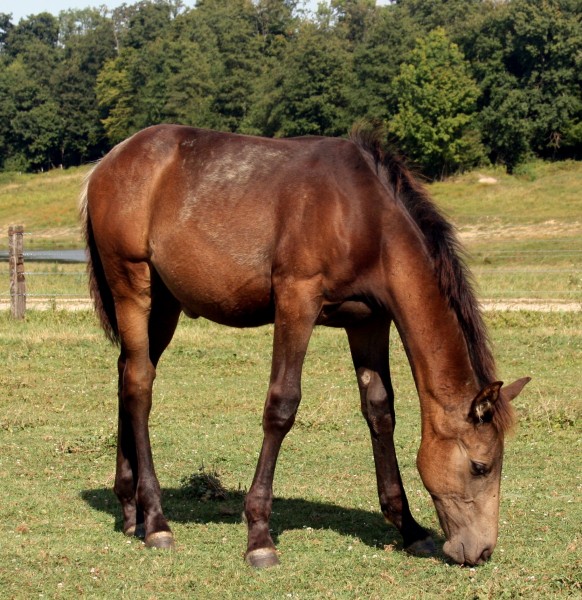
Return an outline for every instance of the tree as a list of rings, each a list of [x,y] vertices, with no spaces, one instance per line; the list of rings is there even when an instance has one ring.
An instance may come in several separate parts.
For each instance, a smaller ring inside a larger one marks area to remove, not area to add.
[[[135,83],[134,71],[139,67],[140,55],[135,49],[127,47],[121,50],[120,54],[114,59],[107,61],[99,73],[96,83],[96,95],[99,106],[105,115],[102,121],[110,143],[114,144],[118,143],[139,130],[142,126],[152,124],[147,122],[139,105],[139,90]],[[145,60],[145,52],[141,52],[141,61]]]
[[[370,22],[361,42],[354,48],[353,57],[355,83],[350,92],[350,105],[354,118],[365,118],[375,121],[385,121],[397,111],[397,104],[393,92],[392,81],[399,73],[401,64],[407,60],[413,50],[416,38],[421,36],[421,32],[405,10],[398,5],[390,5],[377,8],[374,17]]]
[[[4,68],[0,78],[0,123],[3,129],[1,137],[6,153],[4,167],[9,166],[20,169],[45,169],[59,163],[58,149],[63,130],[58,114],[58,106],[51,79],[62,54],[58,44],[58,23],[55,17],[46,12],[21,20],[17,26],[9,28],[4,39],[3,54]]]
[[[58,21],[54,16],[47,12],[43,12],[21,20],[19,24],[13,27],[9,27],[7,33],[5,30],[5,40],[6,51],[14,58],[19,55],[25,54],[31,45],[36,42],[48,47],[55,48],[58,40]]]
[[[581,156],[580,124],[582,119],[582,101],[580,93],[582,81],[582,33],[579,10],[568,0],[546,0],[542,1],[514,0],[509,3],[495,6],[473,33],[473,37],[468,46],[474,72],[482,90],[480,105],[480,126],[484,140],[493,160],[503,162],[510,171],[528,156],[534,153],[543,156]]]
[[[209,52],[211,73],[214,93],[211,110],[212,116],[209,125],[215,128],[230,131],[240,131],[250,110],[257,80],[262,70],[262,60],[263,38],[256,9],[251,0],[201,0],[193,13],[202,49],[210,44]],[[263,14],[262,25],[266,20]]]
[[[49,91],[31,78],[23,61],[18,58],[0,73],[0,126],[3,132],[1,142],[5,149],[4,167],[19,170],[42,170],[58,164],[58,148],[63,126],[58,117],[58,108]]]
[[[13,27],[12,18],[11,14],[4,13],[0,13],[0,54],[4,51],[5,43],[10,31]]]
[[[142,0],[133,4],[123,4],[113,10],[111,14],[116,48],[118,52],[125,47],[140,48],[162,36],[165,30],[182,11],[183,7],[181,0]]]
[[[166,50],[173,33],[176,16],[180,13],[180,3],[163,0],[144,1],[131,6],[124,5],[113,11],[113,43],[117,49],[117,56],[106,61],[96,77],[96,98],[103,115],[101,119],[110,143],[117,143],[144,127],[164,121],[166,116],[165,109],[167,99],[168,61]]]
[[[53,89],[57,90],[56,99],[59,105],[58,114],[63,125],[63,134],[61,142],[61,161],[65,166],[99,158],[107,148],[104,129],[100,120],[101,116],[95,92],[96,79],[105,62],[116,54],[112,23],[97,11],[92,9],[86,9],[81,11],[64,11],[59,16],[59,40],[64,48],[63,57],[55,69],[53,75]]]
[[[468,25],[474,17],[488,8],[488,3],[481,0],[397,0],[397,4],[403,11],[407,13],[414,23],[426,33],[440,27],[445,29],[450,38],[456,40],[458,36],[462,36]]]
[[[185,37],[180,36],[167,42],[165,49],[166,71],[166,91],[164,109],[164,119],[172,122],[187,124],[192,126],[207,127],[213,120],[212,108],[215,89],[215,85],[211,75],[212,71],[206,55],[196,42]]]
[[[270,73],[268,85],[265,84],[260,93],[263,99],[259,106],[255,120],[262,132],[267,135],[277,136],[316,135],[344,135],[349,129],[351,121],[348,111],[348,91],[351,85],[351,56],[342,40],[310,23],[305,23],[298,33],[295,41],[276,70]]]
[[[468,66],[457,46],[451,42],[442,28],[436,28],[424,38],[417,41],[417,47],[412,53],[409,62],[401,66],[400,73],[392,83],[397,101],[397,112],[388,124],[390,132],[395,136],[406,155],[420,166],[425,174],[433,178],[441,177],[458,169],[473,166],[482,156],[482,149],[472,124],[476,101],[480,91],[468,73]]]
[[[256,3],[256,17],[258,25],[258,32],[262,36],[266,50],[278,40],[291,38],[298,23],[295,13],[298,4],[298,0],[258,0]]]
[[[343,135],[357,118],[385,122],[406,153],[433,178],[475,164],[484,156],[511,169],[531,155],[553,158],[582,157],[582,32],[578,0],[396,0],[378,7],[373,0],[331,0],[320,5],[316,16],[302,11],[299,0],[198,0],[194,8],[187,8],[182,0],[142,0],[113,9],[63,11],[58,18],[44,11],[13,24],[9,14],[0,13],[0,168],[39,169],[58,164],[69,165],[100,157],[110,146],[146,126],[167,121],[226,130],[277,136],[309,134]]]
[[[347,39],[351,44],[356,45],[363,40],[369,27],[375,16],[376,11],[375,0],[331,0],[330,6],[333,19],[335,23],[335,33]]]

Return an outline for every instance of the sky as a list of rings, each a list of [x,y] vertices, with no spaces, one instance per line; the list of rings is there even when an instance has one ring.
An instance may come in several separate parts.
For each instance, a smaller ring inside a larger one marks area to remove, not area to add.
[[[131,4],[137,0],[0,0],[0,12],[7,13],[12,13],[12,22],[16,24],[24,17],[44,12],[48,12],[56,16],[63,10],[92,7],[96,8],[100,6],[104,5],[111,9],[119,6],[124,3]],[[306,4],[309,9],[315,9],[319,0],[307,0]],[[195,5],[195,0],[185,0],[186,7]]]

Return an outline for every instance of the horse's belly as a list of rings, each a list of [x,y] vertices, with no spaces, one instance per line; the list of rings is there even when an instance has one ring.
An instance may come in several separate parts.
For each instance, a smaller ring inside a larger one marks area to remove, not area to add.
[[[273,321],[274,311],[272,299],[270,273],[262,273],[253,269],[244,269],[215,264],[203,264],[191,262],[181,266],[176,264],[164,269],[154,265],[168,289],[180,303],[185,314],[191,317],[203,317],[218,323],[238,327],[259,326]]]
[[[236,298],[227,298],[216,301],[207,302],[197,299],[187,299],[181,302],[183,313],[192,318],[203,317],[217,323],[233,327],[255,327],[274,322],[274,309],[269,302],[250,302],[245,298],[238,302]]]

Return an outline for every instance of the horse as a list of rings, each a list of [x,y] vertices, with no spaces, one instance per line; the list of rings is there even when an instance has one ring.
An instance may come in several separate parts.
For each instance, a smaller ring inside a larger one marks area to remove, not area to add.
[[[162,509],[160,485],[155,473],[148,428],[156,366],[174,333],[181,313],[233,327],[253,327],[274,322],[272,365],[262,421],[263,439],[256,470],[242,510],[249,531],[245,559],[253,567],[270,567],[280,562],[269,530],[275,468],[282,441],[294,423],[301,397],[301,373],[308,342],[316,324],[346,330],[359,391],[361,409],[370,432],[381,512],[400,532],[405,550],[419,554],[435,553],[433,536],[412,517],[400,474],[393,439],[395,424],[394,397],[389,368],[389,331],[393,322],[405,348],[421,404],[421,436],[416,463],[424,485],[432,497],[446,540],[442,549],[449,559],[463,565],[478,565],[489,559],[497,542],[503,441],[515,418],[511,403],[530,379],[526,376],[507,386],[498,380],[490,342],[454,229],[402,161],[370,126],[355,127],[348,139],[317,137],[271,139],[172,125],[157,125],[140,131],[115,147],[88,173],[79,206],[88,253],[89,285],[96,312],[107,336],[120,347],[118,362],[118,439],[114,491],[122,506],[124,534],[141,536],[148,547],[173,548],[174,536]]]

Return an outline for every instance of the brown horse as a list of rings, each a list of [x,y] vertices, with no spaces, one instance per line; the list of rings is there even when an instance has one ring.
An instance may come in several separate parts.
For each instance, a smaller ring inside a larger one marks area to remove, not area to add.
[[[400,531],[407,550],[430,553],[434,546],[429,534],[411,515],[399,472],[393,439],[395,420],[388,354],[389,329],[393,320],[406,349],[420,399],[422,418],[422,440],[416,464],[433,499],[447,539],[443,551],[457,563],[476,565],[490,557],[497,540],[500,481],[504,436],[512,421],[510,402],[530,379],[525,378],[503,388],[496,376],[485,329],[450,225],[398,159],[384,152],[375,132],[356,129],[349,140],[312,137],[274,140],[166,125],[143,130],[114,148],[91,172],[80,204],[90,256],[90,287],[101,322],[110,339],[119,343],[119,427],[115,492],[122,504],[124,533],[144,536],[148,547],[172,547],[174,538],[162,510],[160,488],[155,472],[147,427],[157,362],[172,338],[181,311],[227,325],[244,328],[275,322],[272,367],[263,419],[264,438],[256,472],[244,506],[248,532],[247,563],[265,567],[279,562],[269,531],[274,471],[283,439],[293,424],[300,400],[302,365],[312,330],[316,324],[346,328],[358,382],[362,412],[370,428],[381,511]]]

